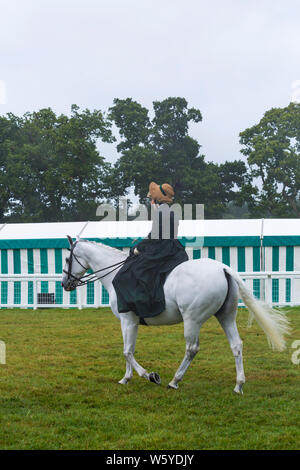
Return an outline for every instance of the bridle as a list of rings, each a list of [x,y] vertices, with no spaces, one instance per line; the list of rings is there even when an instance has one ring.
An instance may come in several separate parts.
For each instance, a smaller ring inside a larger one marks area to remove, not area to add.
[[[75,289],[76,287],[85,285],[96,280],[104,278],[112,272],[116,270],[127,261],[128,258],[112,265],[106,267],[93,272],[94,273],[88,273],[80,277],[77,277],[72,274],[72,269],[73,259],[75,259],[80,266],[86,271],[89,269],[81,263],[76,255],[75,256],[74,250],[79,240],[75,241],[77,242],[72,243],[71,248],[67,248],[70,252],[70,256],[65,259],[68,264],[68,270],[63,270],[64,273],[67,274],[67,281],[69,281],[69,284],[72,289]],[[114,268],[100,277],[95,274],[110,268]]]

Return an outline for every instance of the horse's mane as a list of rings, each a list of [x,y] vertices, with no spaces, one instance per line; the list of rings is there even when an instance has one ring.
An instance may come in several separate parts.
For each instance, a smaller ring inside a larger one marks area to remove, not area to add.
[[[127,256],[127,254],[123,251],[119,249],[115,248],[100,242],[90,241],[91,240],[81,239],[80,237],[79,241],[87,243],[92,244],[99,248],[101,246],[105,247],[106,248],[115,252],[115,253],[122,254],[125,256]]]

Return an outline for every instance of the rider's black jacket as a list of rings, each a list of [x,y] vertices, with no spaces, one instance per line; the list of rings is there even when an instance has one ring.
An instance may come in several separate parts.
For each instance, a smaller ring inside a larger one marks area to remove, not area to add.
[[[165,301],[163,285],[167,275],[179,264],[188,260],[186,251],[177,238],[178,233],[179,219],[177,212],[165,203],[160,205],[154,213],[152,228],[147,238],[143,240],[130,250],[130,255],[123,266],[118,272],[113,280],[113,284],[117,294],[118,306],[119,313],[133,311],[140,317],[152,317],[162,312],[165,308]],[[133,256],[133,251],[135,247],[140,254]]]

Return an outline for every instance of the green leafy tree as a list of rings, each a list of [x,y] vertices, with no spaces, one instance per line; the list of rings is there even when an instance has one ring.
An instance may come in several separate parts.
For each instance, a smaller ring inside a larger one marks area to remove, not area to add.
[[[17,132],[18,128],[18,123],[6,117],[0,117],[0,220],[3,220],[4,216],[9,210],[10,203],[11,199],[13,182],[8,173],[8,163],[9,143],[13,141],[16,137]]]
[[[124,191],[132,185],[135,189],[135,194],[139,196],[141,202],[146,202],[149,182],[153,181],[171,183],[176,193],[176,202],[183,203],[205,204],[205,217],[221,217],[226,209],[226,205],[229,200],[236,199],[236,190],[244,183],[246,168],[244,162],[230,162],[220,165],[205,161],[204,157],[200,152],[201,145],[189,135],[189,126],[191,122],[198,123],[202,121],[202,116],[200,111],[194,108],[189,108],[187,101],[183,98],[168,98],[162,101],[153,102],[154,118],[150,120],[148,110],[129,98],[125,100],[114,99],[114,106],[110,108],[109,118],[113,121],[118,128],[121,140],[117,148],[121,155],[114,168],[114,182]]]
[[[3,126],[7,122],[15,129],[13,133],[2,132],[1,158],[5,161],[5,178],[6,184],[1,184],[1,194],[5,199],[5,191],[9,189],[8,216],[10,220],[29,221],[84,220],[90,218],[95,218],[97,201],[110,195],[106,180],[110,171],[110,166],[99,153],[97,147],[98,141],[112,142],[111,125],[104,117],[101,111],[82,111],[74,104],[71,109],[71,116],[62,115],[58,116],[49,108],[33,113],[28,113],[19,118],[11,114],[2,122]]]
[[[300,217],[300,103],[291,103],[286,108],[274,108],[266,112],[258,124],[240,133],[240,142],[243,146],[242,152],[247,158],[251,176],[256,183],[252,194],[248,193],[249,208],[253,216],[266,217]]]

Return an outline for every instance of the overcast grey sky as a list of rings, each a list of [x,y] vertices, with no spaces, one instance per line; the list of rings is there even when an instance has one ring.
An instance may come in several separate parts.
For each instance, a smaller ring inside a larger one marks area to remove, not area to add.
[[[75,103],[84,108],[107,110],[115,97],[122,98],[130,97],[150,109],[153,101],[173,96],[185,97],[190,106],[199,108],[203,115],[203,122],[191,127],[191,133],[202,145],[202,151],[208,160],[218,162],[240,158],[239,132],[257,122],[265,111],[273,107],[285,107],[291,100],[293,83],[300,79],[300,0],[61,0],[0,0],[0,95],[0,114],[11,112],[18,114],[51,106],[57,113],[69,113],[71,104]],[[102,153],[114,162],[116,154],[113,146],[104,145]]]

